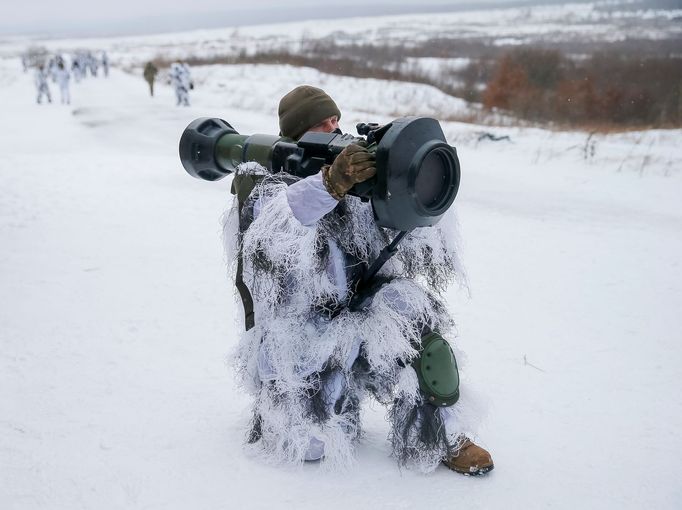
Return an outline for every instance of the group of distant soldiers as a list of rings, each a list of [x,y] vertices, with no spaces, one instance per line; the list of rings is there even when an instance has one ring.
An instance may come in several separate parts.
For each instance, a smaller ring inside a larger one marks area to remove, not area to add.
[[[50,55],[43,49],[26,51],[21,58],[24,72],[28,72],[29,68],[34,68],[34,81],[37,93],[36,102],[42,104],[44,98],[48,104],[52,102],[49,81],[58,84],[60,91],[62,104],[71,104],[70,85],[71,76],[77,83],[89,76],[97,77],[100,69],[103,71],[104,77],[108,77],[109,71],[109,60],[106,52],[102,51],[99,57],[95,57],[91,51],[77,51],[70,55],[60,54]],[[186,62],[175,62],[170,65],[167,77],[169,84],[174,88],[177,106],[190,106],[189,93],[194,87],[189,66]],[[159,71],[152,61],[146,64],[143,72],[144,78],[148,83],[151,96],[154,96],[154,83]]]
[[[34,81],[37,92],[36,102],[41,105],[44,97],[50,104],[52,100],[49,84],[50,80],[59,86],[62,104],[70,104],[71,99],[70,92],[70,80],[72,74],[76,82],[88,77],[88,73],[94,77],[98,76],[98,71],[101,66],[105,77],[108,77],[109,69],[109,61],[106,52],[102,51],[100,57],[96,58],[90,51],[79,51],[69,56],[58,54],[52,56],[41,53],[29,53],[22,56],[22,64],[24,72],[28,72],[29,68],[34,67]]]
[[[174,88],[176,99],[176,106],[190,106],[189,95],[189,91],[193,89],[194,85],[191,76],[189,65],[185,62],[176,62],[171,64],[168,75],[168,82]],[[148,62],[145,67],[143,73],[145,79],[149,85],[150,95],[154,96],[154,83],[158,70],[153,62]]]
[[[98,76],[99,67],[101,66],[105,77],[108,77],[109,67],[108,57],[105,51],[103,51],[100,59],[95,58],[90,52],[77,52],[74,56],[72,64],[72,71],[77,82],[86,77],[89,74],[94,77]]]

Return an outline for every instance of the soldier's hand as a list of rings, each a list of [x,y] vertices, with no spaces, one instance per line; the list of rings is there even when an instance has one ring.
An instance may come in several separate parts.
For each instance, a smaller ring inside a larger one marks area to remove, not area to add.
[[[375,155],[367,151],[366,147],[356,144],[351,144],[345,148],[336,158],[330,166],[323,166],[322,171],[324,184],[328,192],[334,197],[339,200],[344,197],[347,192],[354,184],[365,181],[371,178],[376,174],[375,159]]]

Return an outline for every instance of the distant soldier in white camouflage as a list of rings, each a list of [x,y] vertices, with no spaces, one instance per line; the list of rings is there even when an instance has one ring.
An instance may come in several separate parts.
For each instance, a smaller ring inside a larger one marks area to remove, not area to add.
[[[86,65],[86,69],[90,69],[91,76],[96,77],[98,76],[99,61],[94,57],[90,51],[88,51],[85,57]]]
[[[193,89],[193,83],[191,78],[188,64],[172,63],[170,71],[170,80],[171,84],[174,88],[176,96],[176,106],[190,106],[189,97],[189,90]]]
[[[71,70],[73,73],[76,83],[80,82],[80,81],[83,76],[83,70],[80,58],[78,54],[74,54],[72,58]]]
[[[49,103],[52,103],[50,92],[47,81],[47,75],[44,64],[39,64],[34,75],[34,81],[36,86],[37,92],[37,103],[41,104],[43,95],[45,95]]]
[[[58,66],[56,57],[51,57],[48,62],[47,66],[46,67],[46,72],[47,76],[51,79],[52,83],[56,83],[57,81],[56,74]]]
[[[59,61],[57,65],[57,69],[55,73],[57,82],[59,84],[62,104],[70,104],[70,89],[69,91],[70,74],[68,70],[65,66],[63,61]]]
[[[109,62],[108,57],[106,51],[102,51],[101,59],[101,63],[105,77],[108,77],[109,69]]]

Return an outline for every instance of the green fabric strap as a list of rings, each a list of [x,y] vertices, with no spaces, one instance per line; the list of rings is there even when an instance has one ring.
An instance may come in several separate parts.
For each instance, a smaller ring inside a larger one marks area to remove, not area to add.
[[[238,255],[237,269],[235,279],[235,283],[241,298],[244,310],[245,318],[245,328],[247,331],[253,328],[255,324],[255,320],[253,300],[249,290],[243,280],[243,262],[242,249],[240,244]],[[256,185],[262,180],[263,176],[243,175],[238,174],[234,176],[231,188],[231,193],[237,196],[239,213],[240,219],[244,204]]]

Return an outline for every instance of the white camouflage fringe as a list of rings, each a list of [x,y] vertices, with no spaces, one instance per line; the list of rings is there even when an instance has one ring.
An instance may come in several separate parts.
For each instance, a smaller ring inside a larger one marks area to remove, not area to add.
[[[256,187],[239,218],[237,199],[223,217],[223,232],[228,264],[234,276],[240,248],[244,263],[244,279],[254,299],[255,327],[242,335],[233,360],[240,385],[255,398],[254,413],[258,437],[253,446],[272,462],[300,463],[304,460],[313,438],[324,443],[323,466],[335,468],[352,464],[354,445],[360,435],[357,406],[368,393],[390,407],[389,416],[394,425],[391,437],[395,455],[402,464],[414,464],[420,471],[432,471],[449,449],[442,440],[430,445],[420,442],[418,430],[424,422],[423,417],[411,422],[408,417],[421,402],[416,373],[408,364],[416,355],[424,325],[443,334],[454,333],[454,325],[438,295],[453,281],[467,287],[452,222],[443,221],[434,227],[416,229],[401,242],[399,253],[382,268],[379,276],[387,279],[362,311],[344,309],[332,319],[323,311],[346,302],[347,293],[340,293],[330,274],[330,245],[334,244],[359,262],[371,262],[395,234],[376,227],[370,205],[350,196],[337,209],[311,227],[303,226],[294,218],[287,201],[287,184],[278,176],[266,176]],[[453,408],[433,409],[438,436],[451,442],[474,429],[475,415],[471,412],[466,390]],[[345,385],[345,407],[339,412],[316,414],[311,406],[321,387],[321,377],[339,373]],[[238,172],[261,175],[265,170],[252,162],[239,167]],[[254,205],[259,213],[242,235],[239,231],[240,221],[250,221]],[[359,344],[361,355],[356,361]]]

